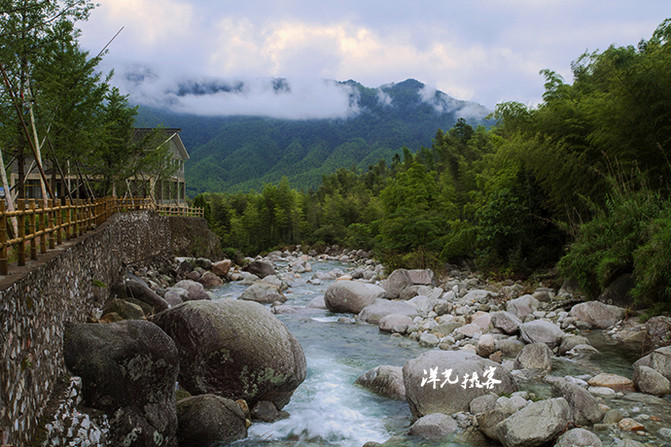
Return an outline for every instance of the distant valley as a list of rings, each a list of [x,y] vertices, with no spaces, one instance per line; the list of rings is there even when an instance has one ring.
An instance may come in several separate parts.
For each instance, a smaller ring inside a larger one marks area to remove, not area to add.
[[[440,91],[434,90],[414,79],[370,89],[355,81],[335,82],[329,87],[347,96],[335,99],[343,101],[342,111],[329,111],[330,104],[304,104],[314,108],[304,118],[298,112],[303,104],[288,101],[288,96],[296,93],[289,81],[274,78],[262,98],[269,98],[268,107],[249,111],[242,116],[223,111],[220,116],[213,101],[208,110],[190,109],[189,104],[198,104],[198,100],[218,100],[252,97],[244,83],[202,82],[186,82],[173,89],[163,103],[154,101],[140,107],[136,122],[139,127],[164,126],[182,128],[181,136],[191,157],[186,166],[188,196],[192,197],[201,192],[230,192],[260,190],[264,183],[274,183],[287,176],[292,186],[302,189],[317,188],[323,174],[332,172],[341,167],[364,169],[382,159],[388,161],[405,146],[414,152],[423,146],[429,147],[437,129],[449,130],[461,117],[473,126],[492,124],[485,120],[490,111],[476,103],[457,100]],[[272,107],[283,100],[287,100],[283,111]],[[290,98],[295,101],[310,101],[310,97],[306,95],[302,98]],[[297,110],[296,116],[290,116],[291,110]],[[283,112],[289,112],[289,117],[282,117]]]

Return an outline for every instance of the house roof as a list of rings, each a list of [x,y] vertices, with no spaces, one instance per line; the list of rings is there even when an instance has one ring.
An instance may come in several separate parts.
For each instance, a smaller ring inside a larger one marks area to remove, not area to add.
[[[179,153],[183,160],[188,160],[190,157],[179,135],[182,129],[180,128],[135,128],[134,130],[133,139],[137,141],[157,129],[165,135],[165,139],[164,143],[170,141],[174,142],[177,149]]]

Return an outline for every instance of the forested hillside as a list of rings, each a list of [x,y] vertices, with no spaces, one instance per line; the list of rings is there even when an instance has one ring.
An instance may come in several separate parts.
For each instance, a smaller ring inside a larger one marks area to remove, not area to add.
[[[433,143],[415,154],[408,150],[388,163],[382,160],[365,169],[341,169],[325,177],[316,192],[304,192],[291,188],[289,179],[265,186],[260,193],[212,194],[198,197],[196,203],[208,204],[210,222],[230,250],[250,254],[287,244],[341,244],[354,248],[372,249],[391,267],[437,267],[447,262],[470,262],[487,272],[509,275],[525,275],[539,268],[558,265],[562,276],[576,278],[583,290],[593,297],[623,274],[632,274],[636,285],[632,293],[642,304],[671,307],[671,206],[669,201],[671,168],[671,23],[669,19],[660,25],[651,38],[635,46],[617,47],[580,56],[572,65],[574,79],[571,85],[552,71],[544,70],[545,90],[542,103],[534,109],[515,102],[499,104],[494,114],[497,124],[493,129],[474,128],[462,120],[446,131],[433,132]]]
[[[160,124],[183,128],[182,137],[192,158],[186,166],[187,188],[191,197],[200,192],[247,191],[252,188],[260,189],[264,183],[277,182],[285,175],[293,186],[303,189],[317,188],[323,174],[328,174],[339,168],[356,166],[362,169],[383,159],[388,162],[405,146],[415,151],[431,144],[431,137],[438,128],[450,129],[461,116],[474,126],[485,122],[485,116],[490,112],[478,104],[456,100],[441,92],[427,90],[425,85],[415,80],[406,81],[373,89],[352,81],[340,83],[351,88],[350,100],[356,113],[351,117],[335,119],[292,120],[262,117],[207,117],[172,113],[164,109],[141,107],[138,122],[140,126],[152,126]]]

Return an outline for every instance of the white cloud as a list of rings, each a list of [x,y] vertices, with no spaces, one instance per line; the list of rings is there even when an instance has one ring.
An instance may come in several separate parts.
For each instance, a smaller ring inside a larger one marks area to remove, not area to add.
[[[224,79],[204,78],[197,80],[184,78],[180,80],[162,77],[146,67],[134,66],[120,77],[124,90],[130,93],[133,100],[146,105],[170,109],[175,112],[211,116],[223,116],[244,115],[291,119],[309,119],[346,118],[358,113],[358,105],[350,99],[354,93],[351,87],[332,81],[316,80],[312,78],[277,79],[245,77]]]

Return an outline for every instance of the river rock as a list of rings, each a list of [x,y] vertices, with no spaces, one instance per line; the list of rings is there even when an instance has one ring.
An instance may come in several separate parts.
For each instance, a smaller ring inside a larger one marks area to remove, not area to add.
[[[282,293],[276,285],[270,284],[263,281],[258,281],[246,288],[239,298],[240,300],[253,301],[264,304],[268,304],[276,302],[284,302],[288,299]]]
[[[214,273],[208,271],[203,274],[198,280],[205,288],[212,288],[217,287],[223,284],[222,279]]]
[[[511,393],[517,390],[510,374],[496,363],[482,358],[471,352],[459,351],[434,351],[426,352],[415,359],[408,361],[403,368],[403,375],[406,392],[406,397],[412,413],[415,418],[434,413],[452,414],[461,411],[468,411],[470,403],[474,398],[492,392],[498,394]],[[475,374],[483,388],[479,388],[466,379],[472,379]],[[436,373],[436,381],[431,381],[431,371]],[[484,373],[494,371],[488,376],[494,380],[488,380]],[[446,378],[442,373],[448,373]],[[449,379],[451,383],[445,383]]]
[[[563,432],[569,423],[570,408],[568,404],[564,398],[556,398],[535,402],[533,402],[504,420],[497,425],[498,440],[506,447],[528,447],[541,446],[547,444]]]
[[[511,357],[516,357],[520,351],[525,347],[525,343],[519,340],[512,338],[502,339],[496,340],[496,347],[497,351],[501,351],[504,356]]]
[[[525,346],[515,359],[514,366],[517,369],[532,369],[550,372],[552,368],[552,352],[546,343],[532,343]]]
[[[407,287],[414,285],[406,269],[397,269],[392,272],[387,279],[382,282],[382,287],[385,291],[384,297],[390,299],[398,299],[401,292]]]
[[[82,378],[83,399],[87,406],[104,411],[111,416],[110,425],[113,445],[120,445],[134,436],[135,440],[128,446],[177,446],[176,432],[177,420],[174,396],[174,389],[179,369],[178,352],[173,341],[153,323],[140,320],[127,320],[118,323],[104,324],[72,324],[66,323],[63,342],[63,352],[66,365],[71,372]]]
[[[355,383],[382,396],[397,400],[406,400],[406,395],[403,377],[402,368],[397,366],[381,365],[366,372],[357,379]]]
[[[546,320],[536,320],[521,324],[520,328],[521,336],[524,341],[528,343],[534,343],[539,342],[547,344],[552,349],[559,345],[564,335],[563,331],[558,326],[551,322]]]
[[[602,447],[602,442],[595,434],[582,428],[573,428],[560,436],[554,446],[555,447]]]
[[[153,308],[155,312],[159,312],[168,308],[169,308],[169,304],[146,284],[138,278],[127,275],[124,281],[124,287],[125,295],[121,298],[130,297],[139,300],[148,304]]]
[[[641,358],[634,363],[634,368],[638,365],[646,366],[650,367],[658,372],[666,378],[671,380],[671,346],[665,346],[667,347],[662,347],[655,350],[649,354]]]
[[[649,319],[645,324],[645,328],[646,334],[643,346],[644,353],[662,347],[667,346],[671,344],[671,317],[665,316],[656,316]]]
[[[177,434],[179,441],[179,447],[201,447],[210,446],[217,442],[226,443],[247,437],[247,432],[245,415],[239,406],[233,401],[213,394],[203,394],[180,400],[177,404],[177,415],[178,419]]]
[[[180,304],[185,301],[188,301],[188,291],[182,288],[178,287],[171,287],[166,290],[164,295],[164,299],[171,305],[169,306],[175,306]]]
[[[588,385],[595,387],[603,387],[610,388],[616,391],[629,392],[635,391],[634,384],[631,379],[614,374],[606,373],[600,373],[588,381]]]
[[[407,270],[407,275],[413,285],[428,286],[436,286],[436,281],[434,272],[430,269],[413,269],[411,270]]]
[[[272,402],[267,401],[263,400],[256,403],[256,405],[252,408],[251,413],[252,420],[257,421],[268,422],[273,422],[280,418],[281,414],[277,409]]]
[[[232,265],[232,261],[228,259],[224,259],[213,264],[211,269],[212,273],[213,273],[223,278],[227,277],[229,272]]]
[[[522,323],[519,318],[515,315],[509,312],[505,311],[499,311],[491,314],[491,323],[493,327],[501,330],[505,333],[509,335],[519,333],[520,327]]]
[[[409,316],[405,315],[397,314],[390,314],[392,315],[387,315],[381,318],[379,322],[379,330],[384,332],[391,333],[396,333],[405,334],[409,326],[413,324],[413,320]]]
[[[209,295],[205,290],[203,285],[195,281],[189,280],[181,280],[172,287],[181,288],[187,291],[189,301],[196,300],[209,300],[211,299]]]
[[[327,309],[324,297],[324,295],[313,298],[307,305],[308,308],[323,309]]]
[[[634,369],[632,379],[637,389],[643,393],[645,393],[660,396],[671,393],[671,382],[665,377],[657,371],[645,365],[637,365]]]
[[[506,311],[511,313],[521,319],[537,310],[540,303],[531,294],[527,294],[511,300],[506,303]]]
[[[559,348],[559,354],[564,355],[575,347],[582,344],[590,344],[588,339],[583,336],[570,334],[566,334],[562,339]]]
[[[604,412],[594,396],[585,389],[565,379],[556,377],[546,377],[545,381],[551,385],[555,393],[561,395],[569,404],[571,415],[571,419],[576,426],[585,426],[595,424],[602,420]]]
[[[457,422],[450,416],[440,413],[434,413],[422,417],[415,421],[411,427],[408,434],[412,436],[416,436],[426,440],[435,441],[441,440],[454,433],[458,430]]]
[[[114,299],[106,305],[103,311],[103,315],[110,313],[116,313],[124,319],[129,319],[140,320],[145,319],[145,314],[140,306],[121,299]]]
[[[179,379],[181,386],[192,394],[212,393],[231,399],[245,399],[251,408],[260,400],[271,400],[280,410],[288,403],[293,392],[305,379],[306,371],[305,357],[299,343],[281,322],[263,306],[254,302],[238,300],[208,301],[203,300],[187,302],[156,315],[153,321],[175,340],[179,353],[181,365]]]
[[[359,314],[365,307],[375,303],[376,299],[380,298],[385,294],[385,290],[378,286],[362,282],[345,280],[346,281],[337,281],[329,286],[324,296],[325,303],[329,311],[336,313],[350,313]]]
[[[626,312],[623,308],[606,304],[599,301],[590,301],[577,304],[572,308],[569,314],[572,317],[589,325],[593,328],[605,329],[611,327],[624,318]]]
[[[262,279],[266,276],[271,275],[275,275],[275,270],[271,263],[265,261],[255,260],[248,264],[245,268],[246,271],[253,274]]]
[[[417,311],[415,307],[408,303],[403,301],[394,301],[378,298],[374,303],[363,308],[358,315],[357,320],[377,325],[380,321],[382,317],[393,314],[411,316],[417,316]]]
[[[477,353],[479,356],[487,358],[495,352],[496,352],[496,341],[493,335],[489,334],[484,334],[478,339],[477,349]]]

